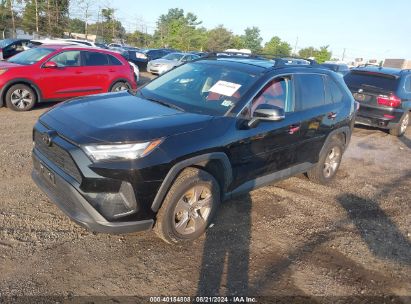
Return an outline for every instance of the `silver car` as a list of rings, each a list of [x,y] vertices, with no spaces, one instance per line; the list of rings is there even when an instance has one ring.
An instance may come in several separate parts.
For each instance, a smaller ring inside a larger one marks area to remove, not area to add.
[[[175,67],[180,65],[186,62],[194,60],[200,58],[199,56],[193,54],[181,53],[171,53],[159,59],[153,60],[148,62],[147,67],[147,71],[153,74],[157,74],[160,75],[170,70]]]

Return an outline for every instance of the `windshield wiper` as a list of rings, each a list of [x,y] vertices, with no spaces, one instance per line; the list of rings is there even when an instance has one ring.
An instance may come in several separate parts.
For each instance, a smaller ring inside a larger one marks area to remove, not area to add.
[[[150,101],[155,102],[164,106],[175,109],[180,111],[184,112],[186,111],[182,108],[178,106],[171,103],[166,102],[161,100],[150,98],[146,98],[148,97],[144,98]]]
[[[146,97],[142,92],[140,89],[137,94],[138,94],[143,98],[150,101],[160,104],[167,107],[175,109],[180,111],[184,112],[186,111],[182,108],[178,106],[171,103],[170,103],[160,100],[153,98]]]

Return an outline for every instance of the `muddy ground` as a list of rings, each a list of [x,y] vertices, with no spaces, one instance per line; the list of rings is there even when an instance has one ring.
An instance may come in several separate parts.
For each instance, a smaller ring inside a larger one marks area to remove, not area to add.
[[[367,300],[384,299],[390,300],[389,296],[411,296],[411,127],[403,138],[392,137],[385,132],[370,128],[356,128],[334,184],[329,186],[316,185],[299,176],[259,189],[242,198],[224,203],[207,235],[191,244],[174,246],[164,243],[151,232],[136,233],[120,236],[91,233],[73,223],[39,191],[30,178],[31,166],[31,130],[38,116],[51,105],[46,105],[25,113],[17,113],[4,108],[0,108],[0,296],[56,295],[65,297],[99,295],[116,296],[129,295],[150,296],[213,295],[276,296],[326,296],[332,302],[340,297],[359,296]],[[411,298],[397,299],[408,303]]]

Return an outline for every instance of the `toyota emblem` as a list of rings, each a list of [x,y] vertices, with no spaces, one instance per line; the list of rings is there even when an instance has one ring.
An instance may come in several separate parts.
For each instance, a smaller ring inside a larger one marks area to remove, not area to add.
[[[42,139],[45,144],[50,147],[52,143],[52,140],[50,134],[46,133],[45,133],[42,135]]]

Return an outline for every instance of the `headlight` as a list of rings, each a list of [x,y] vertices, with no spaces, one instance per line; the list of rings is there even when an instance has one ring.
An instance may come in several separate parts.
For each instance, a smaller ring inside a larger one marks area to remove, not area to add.
[[[160,139],[149,142],[139,143],[126,144],[98,145],[89,145],[83,146],[84,150],[89,157],[96,161],[105,160],[130,160],[139,158],[143,157],[147,155],[152,151],[159,145],[160,145],[163,139]]]
[[[5,74],[3,73],[7,72],[8,69],[0,69],[0,75]]]
[[[136,58],[143,59],[147,59],[147,56],[145,54],[136,52],[135,55],[136,53]]]

